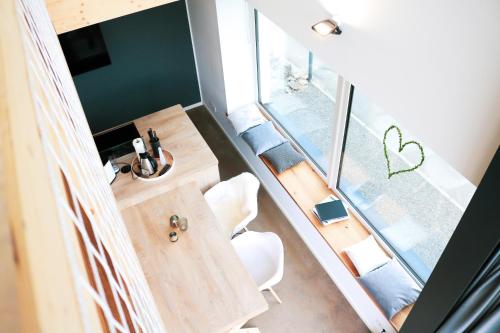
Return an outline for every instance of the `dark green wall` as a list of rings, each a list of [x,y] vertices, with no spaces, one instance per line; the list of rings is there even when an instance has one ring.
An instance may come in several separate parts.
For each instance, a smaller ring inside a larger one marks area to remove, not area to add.
[[[185,4],[183,0],[101,23],[101,29],[111,60],[111,65],[75,76],[74,81],[91,128],[94,133],[112,127],[175,104],[186,106],[199,102],[200,97],[193,52]]]

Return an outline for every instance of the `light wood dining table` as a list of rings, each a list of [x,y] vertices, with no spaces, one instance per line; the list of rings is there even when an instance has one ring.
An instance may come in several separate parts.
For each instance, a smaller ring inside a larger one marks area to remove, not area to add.
[[[187,332],[227,332],[242,325],[250,319],[267,310],[268,305],[249,273],[245,269],[228,239],[222,233],[214,216],[199,189],[197,183],[192,182],[121,210],[124,221],[160,314],[168,332],[180,333]],[[170,216],[174,214],[188,219],[188,230],[183,232],[176,228],[179,239],[175,242],[171,242],[168,236],[172,229],[169,222]]]

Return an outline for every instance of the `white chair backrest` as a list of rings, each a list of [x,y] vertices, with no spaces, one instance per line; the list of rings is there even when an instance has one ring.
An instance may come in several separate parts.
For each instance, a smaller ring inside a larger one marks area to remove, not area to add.
[[[251,173],[245,172],[228,180],[221,182],[210,189],[204,194],[205,198],[219,220],[232,235],[242,230],[251,221],[256,217],[258,212],[257,197],[260,184],[258,179]],[[240,212],[235,214],[235,211]]]

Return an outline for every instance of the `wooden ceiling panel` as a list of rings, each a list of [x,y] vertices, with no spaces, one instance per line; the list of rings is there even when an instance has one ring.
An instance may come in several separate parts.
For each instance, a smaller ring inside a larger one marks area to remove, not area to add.
[[[115,18],[169,3],[173,2],[178,0],[84,0],[45,0],[49,12],[56,31],[58,34],[66,32]]]

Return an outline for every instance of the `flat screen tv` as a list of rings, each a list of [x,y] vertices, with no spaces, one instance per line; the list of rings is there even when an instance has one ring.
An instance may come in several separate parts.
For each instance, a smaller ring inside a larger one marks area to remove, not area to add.
[[[59,40],[71,73],[73,76],[87,72],[111,64],[111,62],[102,33],[99,24],[95,24],[87,27],[64,33],[59,35]]]

